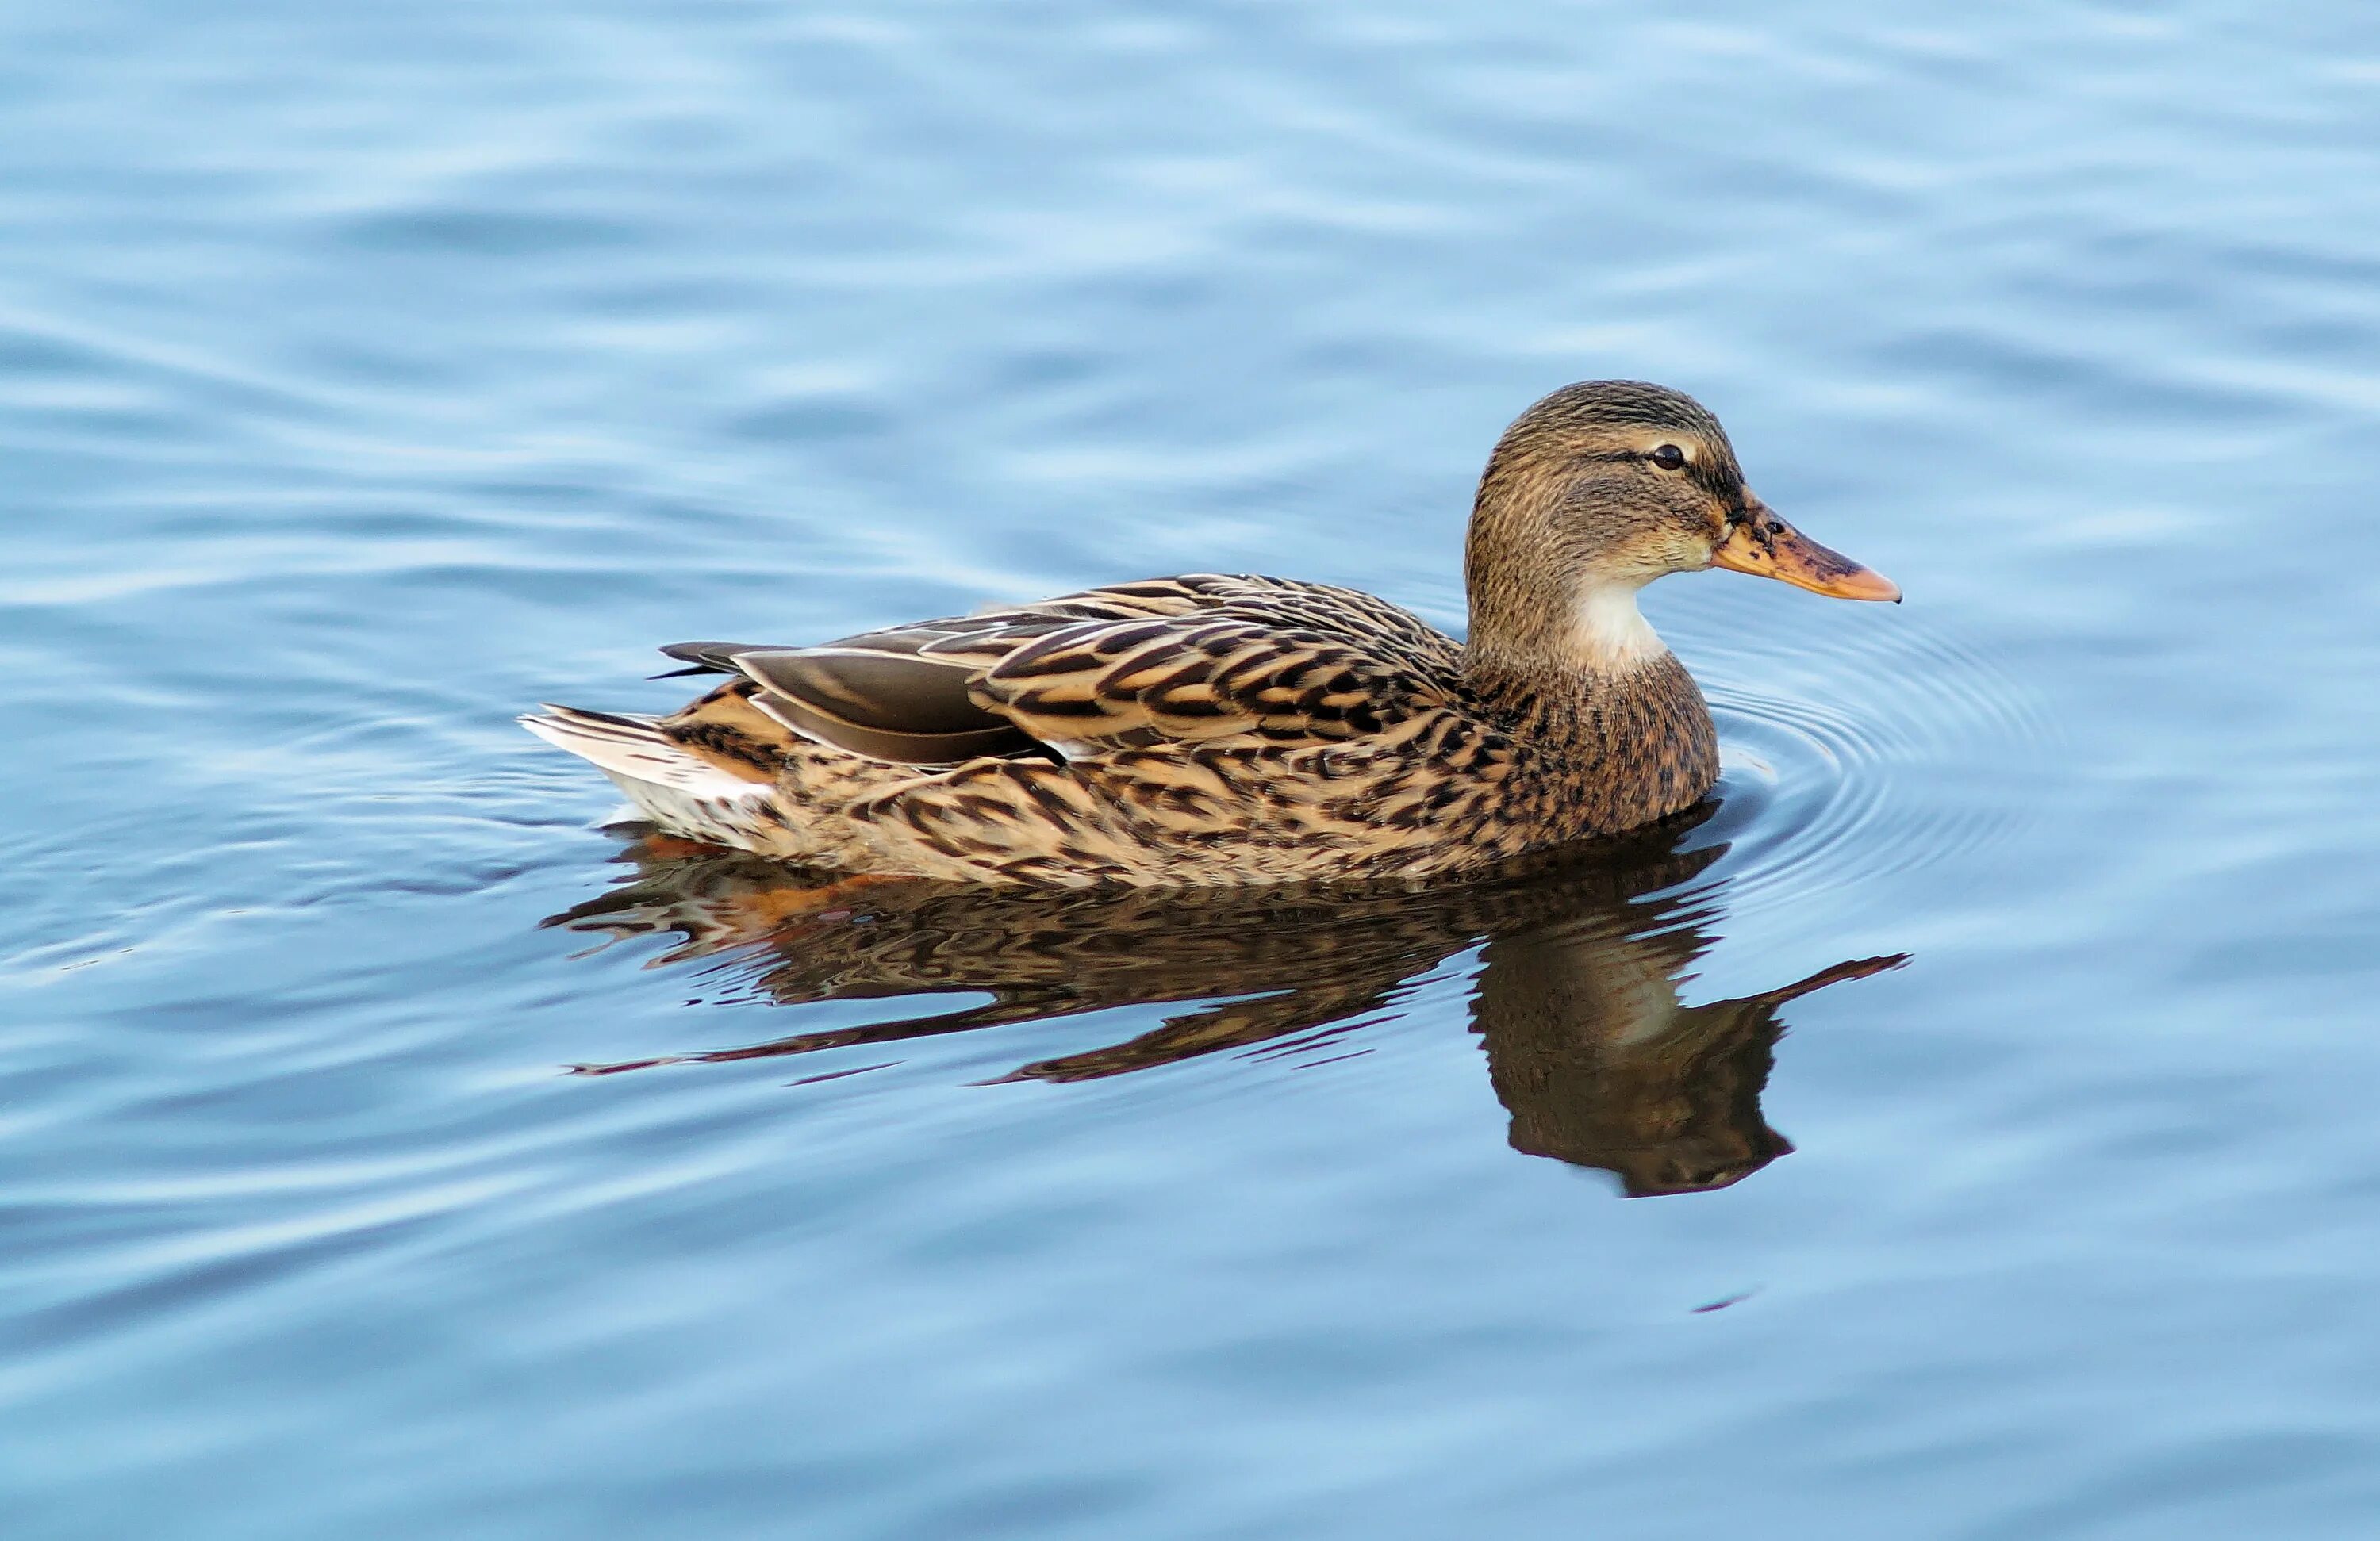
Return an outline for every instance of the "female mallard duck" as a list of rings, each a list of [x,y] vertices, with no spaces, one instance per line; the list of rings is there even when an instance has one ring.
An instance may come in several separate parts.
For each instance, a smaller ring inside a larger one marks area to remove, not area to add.
[[[1723,565],[1845,599],[1898,600],[1892,582],[1794,531],[1749,491],[1718,421],[1682,393],[1636,382],[1593,382],[1562,388],[1525,411],[1499,440],[1479,485],[1466,545],[1469,641],[1459,644],[1402,608],[1350,589],[1264,576],[1197,575],[1121,584],[1011,609],[907,625],[801,649],[688,642],[662,650],[728,683],[661,719],[552,707],[524,725],[600,767],[663,831],[857,874],[1069,885],[1247,882],[1451,873],[1660,819],[1697,803],[1718,773],[1715,727],[1699,688],[1639,613],[1636,590],[1663,575]]]

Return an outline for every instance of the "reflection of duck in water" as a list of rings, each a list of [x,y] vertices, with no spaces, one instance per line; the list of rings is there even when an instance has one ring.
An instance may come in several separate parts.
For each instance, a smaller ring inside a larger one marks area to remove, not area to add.
[[[1763,1120],[1759,1106],[1784,1003],[1824,986],[1896,966],[1900,957],[1849,961],[1778,989],[1696,1007],[1681,1003],[1677,984],[1711,944],[1718,889],[1681,890],[1726,848],[1678,849],[1675,825],[1556,868],[1430,891],[1387,885],[1056,892],[902,881],[821,890],[781,865],[650,836],[626,851],[638,879],[547,923],[623,936],[679,932],[686,940],[659,962],[707,961],[711,978],[785,1003],[989,992],[988,1004],[793,1036],[750,1047],[584,1068],[599,1074],[670,1063],[725,1062],[907,1040],[1135,1004],[1183,1002],[1186,1009],[1130,1040],[1027,1063],[1011,1076],[1064,1082],[1118,1074],[1232,1049],[1311,1049],[1394,1015],[1397,1002],[1451,955],[1485,941],[1473,1012],[1516,1149],[1615,1171],[1632,1195],[1722,1187],[1791,1149]]]
[[[1783,1026],[1776,1013],[1787,1002],[1824,987],[1899,965],[1900,956],[1848,961],[1777,989],[1694,1007],[1680,1002],[1675,987],[1685,967],[1711,944],[1694,927],[1709,911],[1682,906],[1666,914],[1680,928],[1651,938],[1595,932],[1593,920],[1558,919],[1496,937],[1484,950],[1474,1012],[1497,1095],[1511,1114],[1510,1139],[1516,1150],[1613,1171],[1633,1196],[1725,1187],[1793,1148],[1763,1120],[1760,1100]],[[1657,921],[1657,915],[1639,909],[1637,925]]]

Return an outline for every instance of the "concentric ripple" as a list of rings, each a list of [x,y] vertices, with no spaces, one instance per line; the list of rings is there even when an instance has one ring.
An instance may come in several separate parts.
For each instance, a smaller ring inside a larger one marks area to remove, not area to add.
[[[1753,628],[1716,625],[1714,613],[1676,624],[1680,650],[1700,676],[1718,725],[1722,749],[1721,809],[1702,832],[1730,846],[1724,867],[1734,906],[1780,892],[1803,894],[1953,859],[2008,838],[2021,828],[2057,736],[2039,699],[2007,664],[1919,615],[1895,616],[1896,624],[1795,636],[1791,649],[1745,647]]]

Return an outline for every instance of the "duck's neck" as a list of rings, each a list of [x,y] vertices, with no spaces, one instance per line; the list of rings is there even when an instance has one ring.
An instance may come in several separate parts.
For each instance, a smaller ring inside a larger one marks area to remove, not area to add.
[[[1642,583],[1621,580],[1583,583],[1561,603],[1531,610],[1475,601],[1467,658],[1474,674],[1541,680],[1565,678],[1585,681],[1623,681],[1672,656],[1640,611],[1637,601]]]
[[[1584,588],[1572,601],[1564,625],[1555,635],[1556,650],[1562,661],[1577,672],[1604,675],[1631,673],[1671,654],[1638,608],[1639,583],[1613,580]]]
[[[1536,814],[1554,839],[1615,832],[1693,806],[1716,780],[1717,758],[1715,728],[1698,686],[1642,616],[1636,602],[1637,584],[1586,587],[1571,604],[1519,628],[1498,626],[1496,615],[1476,615],[1465,652],[1466,675],[1486,710],[1515,739]]]

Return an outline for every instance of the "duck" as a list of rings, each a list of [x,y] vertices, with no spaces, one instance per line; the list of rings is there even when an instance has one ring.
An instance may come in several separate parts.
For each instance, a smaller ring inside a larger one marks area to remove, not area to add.
[[[1668,575],[1726,568],[1844,600],[1900,601],[1895,583],[1798,531],[1753,493],[1718,418],[1681,390],[1616,379],[1572,383],[1531,405],[1499,437],[1479,481],[1464,542],[1468,633],[1459,641],[1402,607],[1354,588],[1257,575],[1195,574],[1118,583],[1029,603],[900,625],[805,647],[694,641],[661,649],[687,673],[724,678],[677,712],[656,716],[551,706],[519,720],[533,734],[593,763],[659,831],[858,880],[908,878],[1069,888],[1429,879],[1483,871],[1675,818],[1705,799],[1719,771],[1716,727],[1702,690],[1642,615],[1638,592]]]

